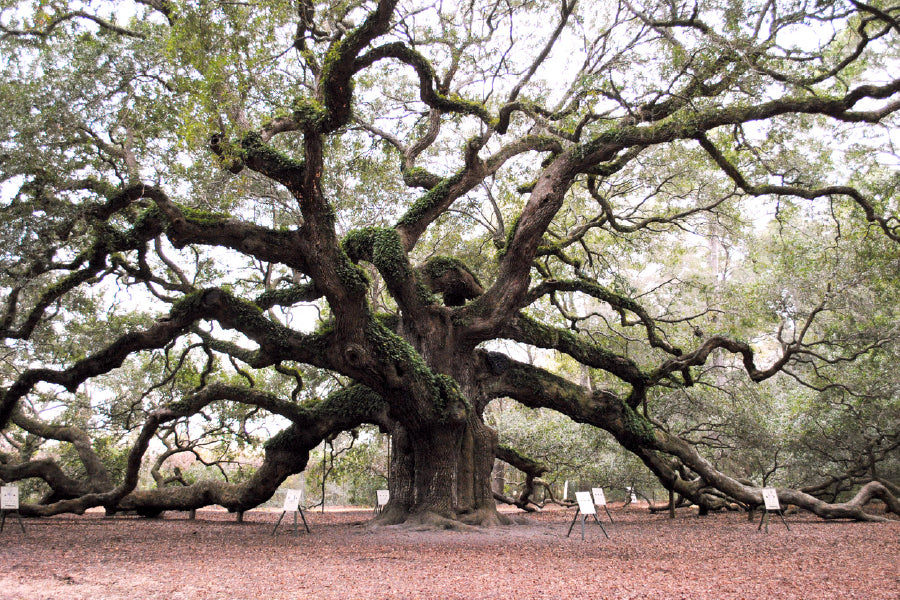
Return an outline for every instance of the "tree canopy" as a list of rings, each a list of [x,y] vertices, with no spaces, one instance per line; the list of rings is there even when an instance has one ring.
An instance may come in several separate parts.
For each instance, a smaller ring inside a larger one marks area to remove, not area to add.
[[[0,479],[42,481],[43,497],[22,510],[43,516],[98,506],[147,514],[218,504],[240,512],[266,501],[289,475],[302,472],[317,444],[368,423],[391,435],[390,504],[379,520],[438,524],[499,522],[489,476],[496,457],[538,478],[545,468],[486,423],[485,414],[497,399],[555,412],[604,432],[647,467],[663,486],[705,509],[762,504],[761,486],[783,451],[799,463],[780,499],[829,518],[877,519],[862,507],[876,496],[898,515],[898,296],[900,292],[897,127],[900,104],[900,6],[886,1],[514,1],[181,2],[138,0],[134,3],[4,2],[0,15],[2,126],[0,148],[4,360],[0,393]],[[219,466],[254,448],[263,448],[257,468],[224,478],[187,479],[168,459],[189,452]],[[139,475],[150,468],[156,486],[138,486]]]

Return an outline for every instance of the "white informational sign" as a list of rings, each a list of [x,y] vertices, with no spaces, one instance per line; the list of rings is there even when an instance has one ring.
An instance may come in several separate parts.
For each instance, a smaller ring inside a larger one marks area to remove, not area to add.
[[[762,493],[766,511],[767,510],[778,511],[781,509],[776,489],[774,488],[762,488]]]
[[[575,492],[576,501],[578,502],[580,512],[585,515],[590,514],[596,514],[595,506],[590,493],[585,491],[583,492]]]
[[[286,493],[283,509],[286,512],[295,512],[299,510],[299,506],[302,498],[302,489],[289,489]]]
[[[569,482],[565,480],[564,487],[563,496],[563,500],[567,500],[568,498],[568,490]]]
[[[602,488],[592,488],[592,492],[594,504],[598,506],[605,506],[607,503],[604,492]]]
[[[389,494],[389,490],[377,490],[376,493],[378,506],[385,506],[388,504],[390,496]]]
[[[17,486],[4,486],[0,488],[0,510],[19,510],[19,490]]]

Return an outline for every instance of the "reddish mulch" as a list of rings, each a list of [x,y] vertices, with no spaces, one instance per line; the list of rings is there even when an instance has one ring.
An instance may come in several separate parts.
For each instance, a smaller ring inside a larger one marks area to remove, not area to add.
[[[381,598],[468,599],[608,598],[613,599],[900,599],[900,520],[885,524],[822,521],[804,514],[788,516],[790,532],[776,517],[765,535],[741,513],[717,514],[699,519],[686,511],[673,520],[638,509],[613,508],[608,541],[596,524],[589,523],[584,542],[577,523],[570,538],[565,536],[574,511],[550,511],[530,518],[530,523],[473,532],[426,531],[392,528],[371,530],[362,525],[372,514],[367,511],[307,513],[312,533],[293,535],[287,517],[275,537],[271,535],[278,512],[252,511],[241,525],[224,512],[202,511],[194,521],[177,512],[157,521],[130,517],[105,518],[96,514],[25,520],[27,535],[23,537],[15,519],[8,519],[0,540],[0,596],[3,600],[154,599],[377,599]]]

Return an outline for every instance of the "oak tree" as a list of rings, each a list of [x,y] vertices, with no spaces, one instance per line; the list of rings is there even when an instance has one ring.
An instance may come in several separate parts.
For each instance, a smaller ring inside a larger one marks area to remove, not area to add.
[[[500,523],[490,479],[495,456],[537,477],[543,466],[499,442],[483,416],[492,400],[506,398],[602,429],[649,468],[663,485],[706,510],[727,504],[761,505],[760,482],[744,481],[657,415],[684,390],[725,385],[723,373],[746,384],[786,376],[833,394],[841,376],[826,371],[862,357],[891,356],[896,336],[881,306],[865,319],[840,319],[855,289],[877,294],[860,272],[856,287],[807,272],[800,287],[772,283],[747,244],[721,249],[722,240],[751,240],[763,224],[823,223],[822,249],[850,229],[858,239],[851,252],[877,251],[885,270],[897,261],[898,230],[895,139],[900,90],[897,68],[900,6],[886,1],[619,1],[597,4],[573,0],[272,2],[138,0],[134,3],[4,3],[0,18],[2,61],[2,332],[5,342],[0,421],[6,440],[0,475],[6,482],[40,477],[52,491],[25,511],[45,515],[100,506],[149,514],[213,504],[242,512],[267,500],[287,477],[305,469],[312,447],[368,423],[391,435],[390,504],[378,520],[447,526]],[[195,454],[207,438],[225,435],[236,444],[264,444],[260,467],[239,481],[166,479],[155,465],[156,489],[136,487],[146,452]],[[779,489],[780,499],[829,518],[877,519],[862,509],[875,496],[900,512],[890,488],[874,479],[847,502],[833,503],[797,489]],[[84,468],[79,478],[32,450],[43,439],[75,447]],[[121,473],[113,474],[93,435],[115,422]],[[715,280],[704,285],[681,278],[678,265],[705,259]],[[721,310],[729,289],[743,289],[746,314]],[[883,294],[894,295],[897,281],[882,276]],[[271,437],[263,433],[274,422],[287,424]],[[743,270],[718,264],[729,255]]]

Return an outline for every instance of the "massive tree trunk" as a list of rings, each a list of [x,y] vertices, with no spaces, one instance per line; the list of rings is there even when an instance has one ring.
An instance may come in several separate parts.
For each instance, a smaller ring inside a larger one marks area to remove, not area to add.
[[[390,472],[391,501],[377,522],[391,524],[403,523],[454,527],[461,524],[488,525],[501,523],[491,488],[491,474],[497,446],[497,433],[484,423],[482,416],[485,405],[473,364],[474,353],[458,341],[448,320],[440,318],[403,323],[400,329],[406,339],[426,361],[434,372],[450,377],[459,387],[460,407],[439,407],[431,413],[431,419],[406,425],[398,422],[393,431],[392,462]],[[423,410],[416,414],[421,419]]]
[[[497,433],[483,422],[479,403],[468,401],[464,415],[445,414],[432,422],[412,428],[399,423],[393,428],[390,479],[391,501],[377,522],[384,524],[408,523],[451,527],[459,524],[486,525],[501,523],[491,488],[491,472],[497,447]],[[466,375],[455,379],[464,381],[472,377]]]
[[[495,455],[497,439],[496,433],[484,423],[479,414],[470,412],[462,423],[438,423],[411,433],[401,426],[395,428],[393,437],[390,486],[391,500],[377,522],[381,524],[405,523],[444,527],[454,527],[460,524],[491,525],[503,522],[497,511],[491,488],[491,468]]]

